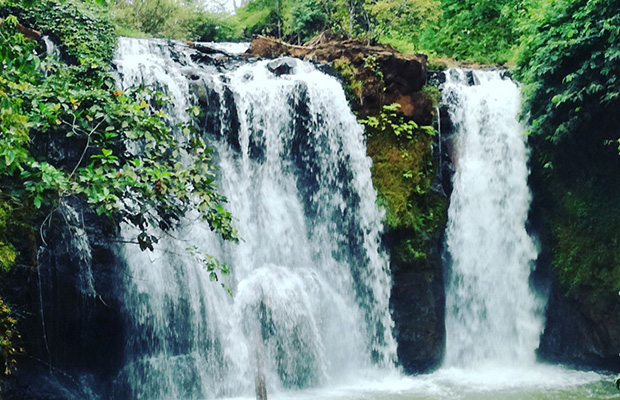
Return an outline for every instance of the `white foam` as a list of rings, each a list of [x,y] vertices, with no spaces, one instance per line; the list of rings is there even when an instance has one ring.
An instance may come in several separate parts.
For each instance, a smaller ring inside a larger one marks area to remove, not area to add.
[[[396,373],[387,374],[376,371],[368,371],[364,374],[358,375],[350,381],[320,389],[288,392],[270,393],[269,398],[273,400],[308,400],[312,399],[333,400],[356,400],[419,399],[432,400],[455,399],[512,399],[516,400],[531,399],[562,399],[566,398],[583,399],[587,398],[598,399],[615,399],[610,377],[593,372],[577,371],[558,366],[540,364],[533,368],[527,369],[485,369],[474,371],[467,371],[455,368],[443,369],[431,374],[416,376],[406,376]],[[233,400],[253,400],[253,397],[238,397]]]

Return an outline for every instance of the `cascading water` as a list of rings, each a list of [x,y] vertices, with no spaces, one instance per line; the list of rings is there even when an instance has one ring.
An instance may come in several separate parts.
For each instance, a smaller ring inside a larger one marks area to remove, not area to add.
[[[37,257],[37,296],[40,305],[41,359],[33,359],[32,373],[13,380],[14,388],[2,392],[3,398],[124,399],[204,399],[254,396],[255,381],[267,384],[270,400],[444,399],[587,398],[599,400],[618,397],[610,377],[534,363],[534,353],[542,324],[542,303],[527,286],[536,250],[524,227],[530,196],[527,186],[526,150],[522,129],[517,122],[519,87],[496,72],[450,71],[444,87],[444,98],[455,127],[456,151],[448,145],[456,168],[447,241],[453,265],[448,281],[447,348],[445,366],[433,374],[405,377],[391,367],[396,356],[388,305],[390,284],[386,256],[379,249],[381,226],[360,126],[350,112],[338,82],[299,60],[282,60],[241,65],[232,55],[239,50],[224,47],[218,56],[166,41],[121,39],[115,60],[120,88],[144,84],[166,92],[170,100],[164,107],[172,125],[193,120],[185,109],[196,104],[206,113],[200,117],[200,131],[212,145],[220,172],[219,190],[227,196],[243,241],[239,246],[224,242],[190,214],[172,234],[152,232],[162,238],[153,252],[141,252],[136,245],[111,243],[98,218],[70,198],[62,201],[55,215],[63,222],[48,228]],[[225,281],[235,296],[220,288],[187,249],[196,247],[205,250],[233,267],[233,275]],[[127,227],[122,227],[128,240],[136,235]]]
[[[172,237],[163,237],[154,253],[142,253],[130,246],[125,249],[128,270],[123,289],[128,331],[124,366],[115,383],[118,398],[169,399],[207,398],[253,394],[255,375],[259,369],[271,390],[312,387],[325,384],[374,366],[390,368],[395,358],[395,345],[391,332],[392,322],[388,310],[390,282],[387,257],[380,249],[381,218],[370,176],[370,161],[365,152],[363,132],[351,112],[339,83],[306,62],[285,60],[292,73],[278,76],[269,70],[267,62],[249,63],[224,72],[191,61],[189,49],[176,50],[164,41],[120,39],[116,60],[120,86],[150,85],[168,94],[172,100],[167,110],[173,124],[191,119],[184,110],[196,103],[207,113],[203,119],[204,134],[215,150],[221,177],[218,188],[230,200],[228,205],[243,241],[238,245],[223,242],[206,227],[187,216],[185,223]],[[210,280],[208,274],[185,249],[197,245],[231,266],[234,273],[227,283],[234,293],[232,297]]]
[[[538,252],[525,227],[531,198],[527,182],[528,174],[527,161],[528,155],[523,128],[518,119],[521,102],[519,86],[511,80],[503,77],[501,71],[471,71],[452,69],[447,72],[444,87],[444,102],[448,108],[455,132],[454,177],[446,239],[451,262],[446,292],[446,321],[447,337],[445,366],[475,368],[494,366],[509,367],[521,367],[535,364],[535,353],[543,325],[542,310],[544,303],[530,288],[530,275]]]

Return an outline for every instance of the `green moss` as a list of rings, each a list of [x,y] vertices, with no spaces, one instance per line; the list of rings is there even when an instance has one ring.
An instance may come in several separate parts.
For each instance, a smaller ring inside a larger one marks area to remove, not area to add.
[[[551,228],[551,243],[553,267],[559,282],[567,293],[578,292],[586,288],[594,293],[596,298],[607,298],[615,296],[620,288],[620,216],[617,212],[616,208],[620,201],[620,196],[610,195],[603,195],[585,187],[581,187],[564,194],[557,200],[558,207],[549,215],[547,222]]]
[[[16,259],[17,254],[14,247],[9,241],[7,229],[7,221],[10,216],[10,208],[8,204],[0,201],[0,271],[8,271],[13,265]]]
[[[359,103],[362,98],[364,82],[358,78],[360,71],[346,58],[342,57],[333,61],[333,66],[338,72],[344,80],[344,89],[348,99],[353,101],[355,103]]]
[[[385,224],[392,230],[399,233],[393,245],[392,252],[393,261],[399,265],[418,265],[430,263],[429,254],[441,235],[446,218],[447,202],[442,196],[430,190],[432,181],[436,168],[433,157],[432,146],[433,137],[426,132],[419,130],[408,138],[395,136],[391,131],[376,131],[371,128],[366,128],[369,133],[368,146],[368,153],[373,159],[372,175],[374,184],[378,193],[379,203],[384,207],[386,214]]]
[[[425,85],[423,88],[422,92],[424,93],[426,97],[430,99],[432,103],[432,107],[435,108],[440,104],[441,98],[441,91],[440,91],[438,86],[429,85]]]
[[[373,159],[372,174],[373,183],[378,193],[378,203],[386,210],[385,223],[389,229],[393,265],[404,266],[429,266],[437,264],[431,255],[432,250],[436,249],[447,217],[447,200],[441,195],[430,190],[437,166],[433,155],[432,146],[435,130],[429,126],[419,126],[413,121],[399,114],[397,104],[385,106],[381,109],[374,109],[362,104],[365,96],[371,94],[380,97],[385,88],[380,64],[375,56],[365,56],[359,55],[356,64],[350,59],[342,57],[333,61],[333,67],[343,76],[345,91],[355,107],[367,116],[359,121],[366,125],[368,155]],[[429,86],[422,91],[436,106],[440,97],[439,89]]]
[[[373,132],[368,141],[368,151],[373,160],[372,175],[378,192],[386,207],[386,221],[388,225],[394,228],[398,227],[419,228],[422,224],[418,207],[415,197],[426,193],[430,185],[431,176],[432,155],[430,148],[432,137],[424,134],[417,135],[411,140],[404,141],[393,138],[391,132]]]
[[[447,217],[447,200],[441,195],[432,191],[431,186],[437,167],[432,148],[435,131],[432,126],[421,126],[398,112],[400,105],[371,106],[363,101],[368,98],[381,99],[385,90],[385,83],[377,56],[359,54],[351,56],[356,60],[344,57],[334,60],[333,65],[343,78],[345,90],[354,108],[366,118],[359,119],[366,127],[368,155],[373,159],[372,174],[373,183],[378,193],[378,203],[384,209],[393,270],[407,268],[429,270],[429,280],[436,279],[439,253],[439,243]],[[438,104],[440,93],[436,87],[423,88],[423,94],[428,97],[434,106]]]

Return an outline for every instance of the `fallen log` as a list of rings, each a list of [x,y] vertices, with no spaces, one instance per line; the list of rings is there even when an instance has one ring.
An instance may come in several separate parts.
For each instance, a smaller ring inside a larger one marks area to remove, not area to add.
[[[19,33],[20,32],[21,33],[27,38],[38,41],[41,40],[41,34],[39,31],[29,28],[25,26],[20,23],[18,23],[16,27]]]

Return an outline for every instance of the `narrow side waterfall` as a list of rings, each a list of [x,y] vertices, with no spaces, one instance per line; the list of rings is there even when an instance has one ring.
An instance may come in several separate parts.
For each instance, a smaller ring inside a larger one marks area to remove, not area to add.
[[[527,165],[528,155],[523,128],[518,119],[521,104],[520,89],[512,80],[503,77],[500,71],[471,71],[452,69],[447,72],[444,87],[444,102],[447,106],[455,130],[454,178],[446,237],[451,263],[446,292],[446,322],[447,336],[445,366],[470,368],[487,367],[520,367],[535,364],[535,353],[543,325],[542,309],[545,303],[530,289],[530,275],[538,252],[525,227],[532,194],[527,186],[528,170]]]
[[[153,253],[143,253],[130,244],[125,250],[128,269],[123,287],[128,341],[126,345],[124,366],[115,383],[118,398],[153,399],[198,399],[253,395],[256,370],[264,374],[269,391],[323,386],[368,369],[391,369],[396,355],[389,306],[390,280],[387,255],[380,250],[381,218],[370,176],[371,160],[366,156],[363,130],[351,112],[339,82],[307,63],[291,59],[283,60],[291,70],[289,74],[275,75],[264,61],[222,69],[192,61],[193,49],[160,41],[121,38],[115,59],[122,88],[145,84],[169,94],[171,101],[166,110],[173,124],[191,119],[185,109],[198,104],[204,112],[201,132],[214,149],[218,161],[219,189],[226,196],[242,240],[239,245],[224,242],[188,214],[181,229],[162,239]],[[229,296],[185,249],[197,246],[231,266],[232,276],[226,282],[234,294]]]

